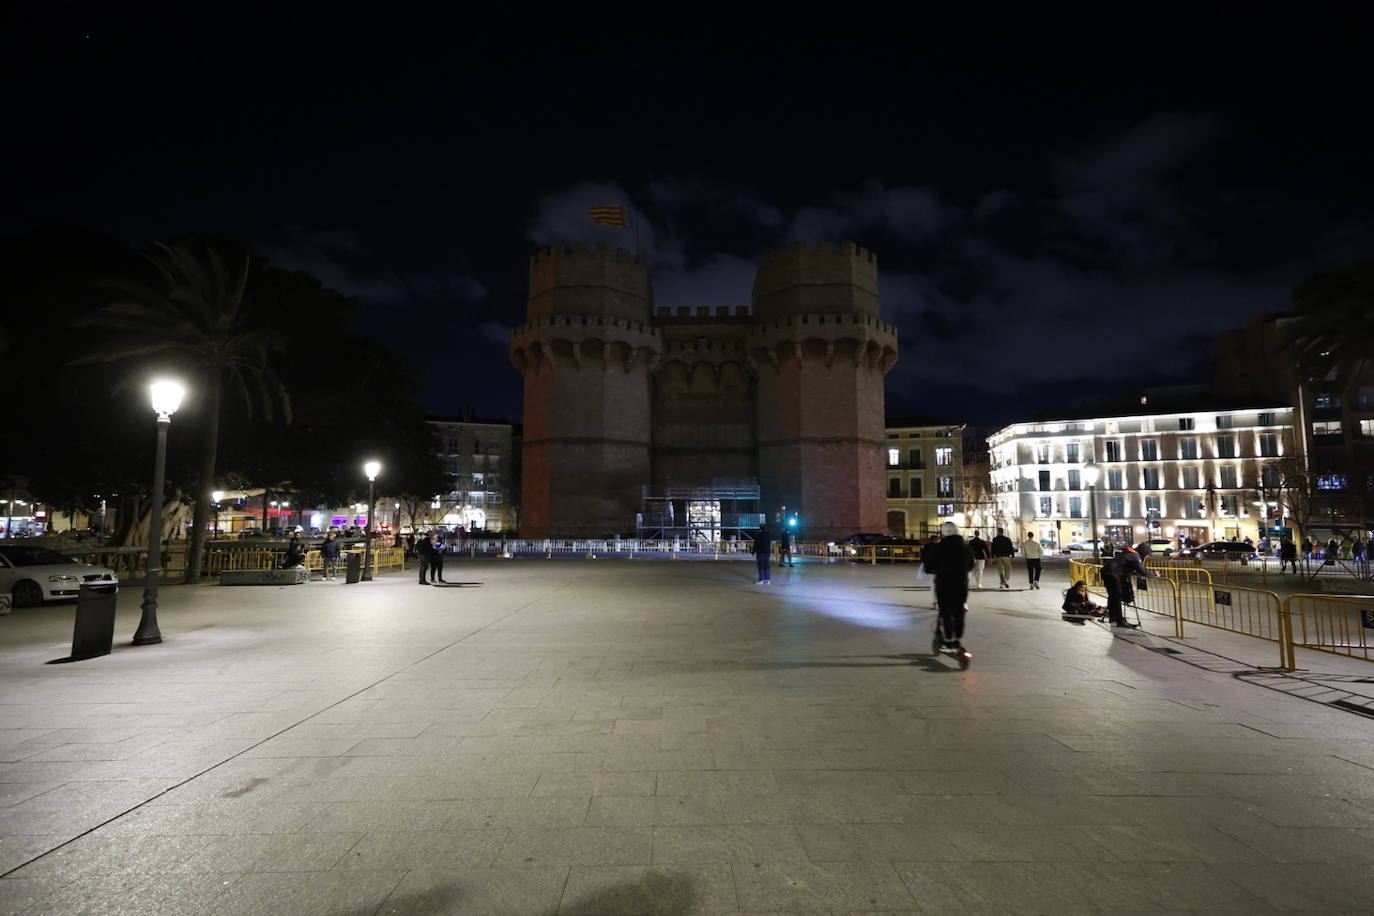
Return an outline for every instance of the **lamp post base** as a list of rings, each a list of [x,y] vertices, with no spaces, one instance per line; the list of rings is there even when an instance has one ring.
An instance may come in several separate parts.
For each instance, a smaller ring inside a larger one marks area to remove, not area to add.
[[[138,627],[132,640],[131,645],[137,646],[161,643],[163,639],[156,618],[157,605],[145,602],[142,609],[143,613]]]

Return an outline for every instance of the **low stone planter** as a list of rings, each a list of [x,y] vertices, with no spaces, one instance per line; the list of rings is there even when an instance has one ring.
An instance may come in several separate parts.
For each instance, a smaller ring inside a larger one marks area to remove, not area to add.
[[[219,574],[219,585],[293,585],[304,584],[309,581],[309,572],[304,566],[285,569],[224,571]]]

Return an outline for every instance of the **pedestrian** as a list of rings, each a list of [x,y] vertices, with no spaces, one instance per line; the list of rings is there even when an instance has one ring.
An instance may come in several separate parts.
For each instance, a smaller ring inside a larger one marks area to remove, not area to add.
[[[772,541],[766,523],[761,523],[754,537],[754,554],[756,558],[758,575],[757,585],[771,585],[771,557]]]
[[[1364,561],[1366,550],[1366,545],[1364,539],[1357,537],[1353,542],[1351,548],[1351,557],[1356,563],[1360,563]]]
[[[780,532],[779,537],[780,565],[790,567],[793,565],[791,552],[791,534],[788,526],[784,524]]]
[[[1012,565],[1011,559],[1015,552],[1015,547],[1010,538],[1005,535],[1004,529],[998,527],[996,535],[991,542],[991,553],[997,567],[1000,581],[1000,588],[1010,589],[1010,580]]]
[[[1035,537],[1033,533],[1028,533],[1026,540],[1022,546],[1022,554],[1026,561],[1030,588],[1036,590],[1040,588],[1040,581],[1042,569],[1043,546]]]
[[[1333,565],[1338,557],[1339,547],[1339,543],[1334,536],[1328,542],[1324,556],[1324,565]]]
[[[447,582],[443,577],[444,558],[446,542],[439,540],[438,532],[431,532],[430,581],[433,585],[437,578],[437,582]]]
[[[968,591],[968,575],[973,567],[974,558],[969,546],[959,534],[957,526],[952,522],[946,522],[941,525],[939,541],[923,552],[923,562],[927,571],[935,577],[934,589],[942,634],[947,647],[961,650]]]
[[[974,558],[974,564],[972,573],[975,588],[981,590],[983,586],[983,576],[986,562],[990,555],[990,549],[988,543],[981,539],[979,532],[975,531],[972,538],[967,542]]]
[[[416,541],[416,553],[418,561],[419,576],[418,584],[425,585],[429,584],[427,577],[433,578],[430,570],[433,553],[433,544],[431,534],[421,534]]]
[[[922,548],[921,558],[922,562],[920,568],[924,571],[931,574],[932,565],[926,562],[928,556],[934,558],[937,554],[937,546],[942,538],[938,531],[926,541]],[[938,597],[932,583],[932,601],[931,605],[932,609],[939,609]]]
[[[338,540],[336,531],[330,530],[320,547],[320,554],[322,558],[324,577],[327,581],[337,578],[337,569],[341,551],[341,546]]]
[[[1298,572],[1297,563],[1297,547],[1288,537],[1284,537],[1281,542],[1280,551],[1281,567],[1280,569],[1281,573],[1287,571],[1287,567],[1291,564],[1293,574]]]
[[[1132,583],[1134,576],[1144,576],[1149,574],[1142,562],[1139,554],[1133,547],[1127,546],[1102,564],[1102,580],[1108,597],[1108,617],[1113,626],[1128,628],[1135,628],[1139,625],[1130,623],[1125,620],[1122,605],[1124,599],[1133,600],[1134,593]]]
[[[1066,592],[1062,610],[1064,615],[1072,618],[1101,617],[1103,613],[1101,607],[1093,602],[1088,594],[1086,580],[1079,580]]]

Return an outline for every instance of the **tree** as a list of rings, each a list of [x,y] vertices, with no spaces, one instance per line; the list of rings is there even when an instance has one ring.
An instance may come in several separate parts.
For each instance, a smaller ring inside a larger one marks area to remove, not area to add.
[[[1303,282],[1293,294],[1296,302],[1287,345],[1292,354],[1299,381],[1331,385],[1334,393],[1343,394],[1374,373],[1374,257],[1368,257],[1314,275]]]
[[[279,410],[289,424],[291,399],[267,360],[274,339],[251,306],[248,289],[254,263],[247,253],[230,258],[213,245],[159,244],[145,256],[155,270],[156,281],[150,284],[128,279],[110,282],[114,301],[74,322],[78,326],[104,328],[114,332],[97,352],[83,358],[87,361],[130,364],[157,361],[197,377],[202,439],[191,536],[185,580],[193,583],[199,576],[215,478],[223,388],[227,385],[238,392],[249,414],[258,406],[268,420]]]

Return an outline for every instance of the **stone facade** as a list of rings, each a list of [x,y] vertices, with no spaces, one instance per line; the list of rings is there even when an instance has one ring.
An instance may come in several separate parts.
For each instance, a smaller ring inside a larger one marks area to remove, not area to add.
[[[524,378],[525,430],[521,530],[527,536],[600,536],[633,530],[644,486],[695,486],[756,481],[762,486],[761,510],[771,519],[784,508],[801,516],[805,537],[836,537],[884,528],[884,376],[898,358],[896,330],[879,319],[876,257],[860,247],[799,245],[764,255],[756,275],[751,307],[655,308],[647,265],[624,250],[552,247],[531,259],[528,321],[512,334],[512,359]]]

